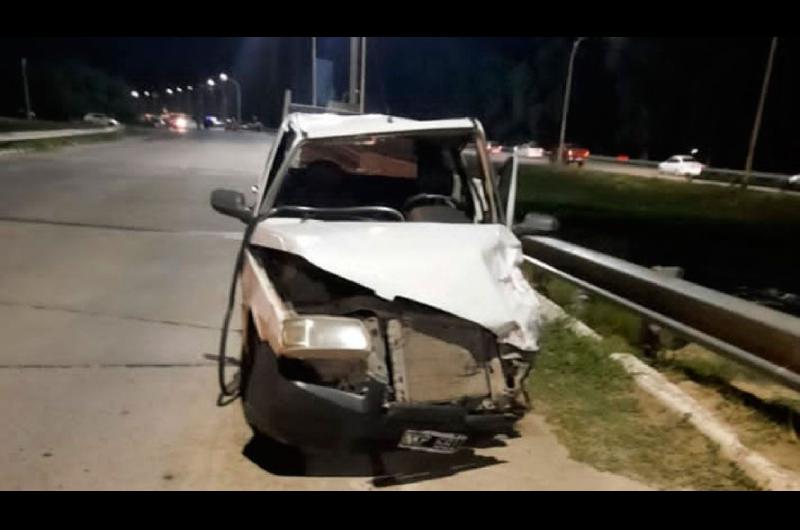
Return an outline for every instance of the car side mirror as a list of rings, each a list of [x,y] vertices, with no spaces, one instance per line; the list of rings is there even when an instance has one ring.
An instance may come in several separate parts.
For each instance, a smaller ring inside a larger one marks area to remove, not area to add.
[[[559,222],[555,217],[545,214],[531,212],[526,214],[522,222],[512,226],[511,230],[517,237],[539,235],[552,233],[558,230],[559,226]]]
[[[246,223],[252,214],[251,210],[246,206],[244,195],[237,191],[225,189],[217,189],[212,192],[210,201],[213,209],[222,214],[236,218]]]

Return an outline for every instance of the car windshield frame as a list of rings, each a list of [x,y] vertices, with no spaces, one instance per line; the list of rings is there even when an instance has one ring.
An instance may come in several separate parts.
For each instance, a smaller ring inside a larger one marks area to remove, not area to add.
[[[476,129],[462,130],[440,129],[382,133],[371,133],[367,131],[360,134],[310,139],[292,129],[284,130],[276,139],[275,149],[270,156],[269,173],[265,173],[262,178],[263,192],[258,198],[252,213],[262,219],[276,210],[276,200],[292,165],[300,153],[302,148],[308,144],[329,141],[343,142],[350,139],[356,141],[363,138],[444,136],[460,134],[468,138],[458,153],[458,164],[463,165],[466,150],[470,144],[477,145],[479,141],[485,141],[481,136],[481,131]],[[469,182],[473,179],[467,171],[466,180],[467,187],[466,195],[480,210],[479,219],[471,219],[472,223],[497,223],[502,222],[498,195],[492,174],[486,175],[486,167],[480,153],[476,153],[475,169],[482,186],[478,193]],[[283,156],[278,160],[271,160],[280,154],[278,143],[289,142],[283,149]],[[278,168],[273,167],[275,161],[279,164]]]

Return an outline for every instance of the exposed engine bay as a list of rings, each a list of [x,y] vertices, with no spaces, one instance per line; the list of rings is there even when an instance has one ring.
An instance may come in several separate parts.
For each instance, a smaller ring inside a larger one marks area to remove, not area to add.
[[[359,319],[370,337],[369,347],[363,351],[354,350],[278,352],[278,368],[286,379],[325,386],[358,394],[365,394],[371,381],[385,385],[384,405],[398,403],[457,404],[470,411],[525,411],[528,405],[523,383],[533,361],[533,353],[499,342],[494,334],[480,325],[417,302],[397,297],[392,302],[379,297],[370,289],[330,273],[293,254],[270,248],[252,247],[253,256],[263,270],[268,272],[268,278],[289,313],[299,315],[326,315]]]

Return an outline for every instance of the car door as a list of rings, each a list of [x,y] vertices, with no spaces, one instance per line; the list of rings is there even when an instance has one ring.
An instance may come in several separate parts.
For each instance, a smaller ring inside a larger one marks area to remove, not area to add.
[[[665,172],[672,173],[677,173],[679,170],[679,157],[673,156],[668,159],[664,164],[664,168]]]
[[[679,175],[682,175],[688,172],[688,163],[685,159],[684,157],[677,157],[676,170],[675,172]]]

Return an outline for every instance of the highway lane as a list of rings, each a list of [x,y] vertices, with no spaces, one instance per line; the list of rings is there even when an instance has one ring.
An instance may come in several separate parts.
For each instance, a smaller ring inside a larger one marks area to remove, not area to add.
[[[0,489],[357,489],[375,489],[368,458],[361,456],[314,457],[310,462],[308,476],[286,477],[271,472],[271,458],[253,442],[238,405],[216,408],[216,367],[207,356],[216,352],[222,314],[242,224],[211,211],[208,200],[211,189],[228,186],[246,193],[261,173],[272,137],[266,134],[196,131],[183,136],[155,133],[111,143],[77,146],[44,153],[7,156],[0,163],[0,394]],[[532,414],[522,423],[523,436],[498,446],[451,457],[398,453],[386,455],[386,468],[399,482],[386,487],[404,489],[643,489],[646,485],[572,461],[541,418]],[[239,338],[233,333],[228,351],[236,352]]]

